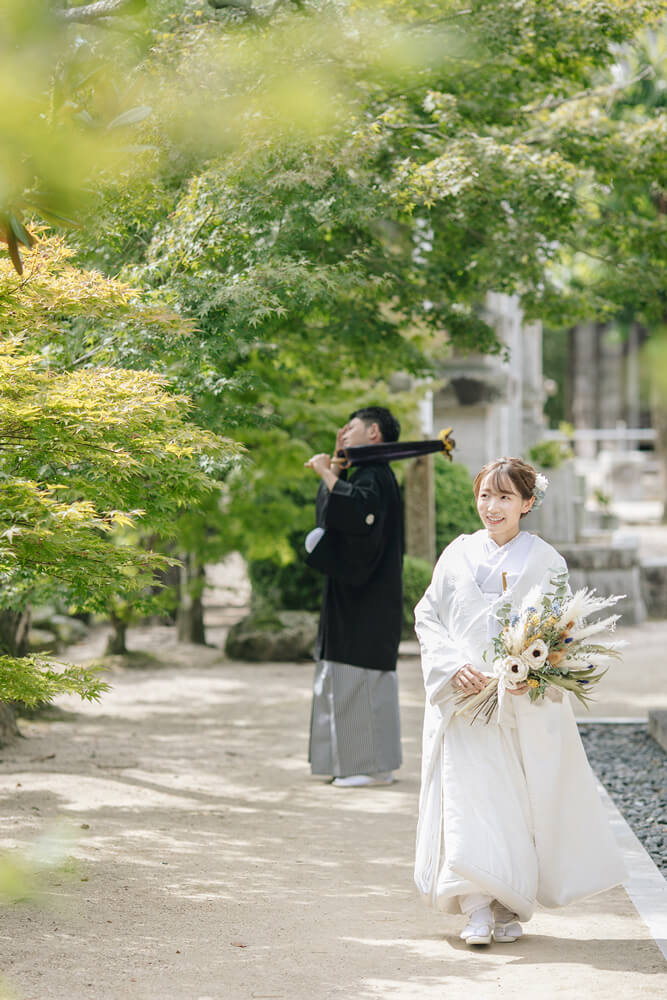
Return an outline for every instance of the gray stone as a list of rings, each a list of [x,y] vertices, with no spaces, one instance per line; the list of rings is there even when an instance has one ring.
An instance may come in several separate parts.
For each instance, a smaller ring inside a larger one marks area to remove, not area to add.
[[[58,649],[59,641],[57,635],[52,631],[40,628],[30,628],[28,635],[28,648],[30,653],[48,652],[46,651],[54,652]]]
[[[648,712],[648,726],[650,734],[660,745],[667,752],[667,709],[655,709]]]
[[[89,631],[86,625],[78,619],[64,615],[54,614],[47,625],[55,632],[59,640],[66,645],[72,644],[86,637]]]
[[[585,510],[582,529],[590,533],[597,532],[612,531],[617,530],[620,524],[620,520],[618,516],[605,510]],[[577,534],[581,535],[582,531]]]
[[[524,522],[526,529],[537,534],[560,549],[562,543],[574,542],[577,535],[577,527],[578,509],[583,505],[583,498],[577,493],[578,484],[574,463],[571,459],[563,462],[560,466],[552,468],[536,467],[549,481],[549,487],[543,504],[527,516]]]
[[[643,560],[640,569],[642,595],[646,605],[648,615],[654,618],[663,619],[667,618],[667,558],[663,557],[647,560]]]
[[[647,463],[647,454],[636,450],[630,451],[614,451],[602,449],[597,457],[606,492],[610,494],[615,502],[628,500],[633,501],[640,501],[644,499],[642,487],[643,471]]]
[[[638,547],[634,544],[581,542],[573,544],[559,544],[558,549],[567,561],[571,588],[575,590],[585,587],[594,588],[600,596],[606,597],[616,594],[625,596],[615,607],[615,611],[623,616],[623,624],[639,624],[646,619],[646,608],[642,594]]]
[[[457,449],[455,459],[465,465],[473,477],[486,462],[503,455],[519,455],[542,436],[546,423],[542,413],[545,395],[542,367],[542,332],[540,323],[525,323],[518,296],[489,292],[485,297],[483,315],[507,350],[495,355],[463,354],[454,350],[448,353],[438,368],[443,383],[433,396],[434,425],[438,429],[453,426]]]
[[[55,605],[46,604],[32,607],[30,613],[31,624],[39,628],[49,628],[52,618],[59,612]]]
[[[308,660],[312,661],[318,626],[318,614],[304,611],[280,611],[267,616],[266,612],[259,615],[251,614],[230,628],[225,646],[225,654],[232,659],[259,662],[271,662]]]

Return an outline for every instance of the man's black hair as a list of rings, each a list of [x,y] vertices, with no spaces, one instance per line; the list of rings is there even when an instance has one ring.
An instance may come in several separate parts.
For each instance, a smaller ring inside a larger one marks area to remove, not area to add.
[[[355,410],[348,419],[359,418],[366,426],[376,422],[381,433],[383,442],[390,442],[399,440],[400,430],[400,423],[387,408],[379,406],[370,406]]]

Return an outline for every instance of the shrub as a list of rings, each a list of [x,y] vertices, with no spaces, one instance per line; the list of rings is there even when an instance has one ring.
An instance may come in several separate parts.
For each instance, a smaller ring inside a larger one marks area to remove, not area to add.
[[[436,459],[435,470],[436,544],[438,554],[455,538],[462,533],[473,533],[481,527],[473,493],[473,481],[466,467],[456,462],[451,463]]]
[[[572,448],[568,442],[553,440],[543,440],[532,446],[528,451],[528,457],[529,461],[543,468],[558,468],[561,464],[572,456]]]
[[[404,638],[414,637],[414,607],[421,598],[424,592],[430,583],[433,569],[428,561],[413,556],[405,555],[403,565],[403,634]]]
[[[299,532],[289,538],[294,555],[293,561],[285,565],[281,565],[269,559],[257,559],[248,561],[248,571],[252,589],[252,601],[254,606],[263,605],[276,610],[301,610],[318,611],[321,603],[323,576],[306,565],[303,543],[303,533]]]

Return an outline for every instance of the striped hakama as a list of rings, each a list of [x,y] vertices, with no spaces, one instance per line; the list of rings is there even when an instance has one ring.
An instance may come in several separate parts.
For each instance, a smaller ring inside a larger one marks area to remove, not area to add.
[[[395,770],[400,767],[402,761],[398,696],[398,681],[396,672],[368,669],[328,660],[320,660],[316,667],[313,692],[309,756],[312,774],[342,777],[359,774],[371,775]]]

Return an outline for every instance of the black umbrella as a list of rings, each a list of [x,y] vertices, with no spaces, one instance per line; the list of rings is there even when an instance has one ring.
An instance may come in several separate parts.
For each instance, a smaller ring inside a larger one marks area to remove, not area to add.
[[[436,452],[442,452],[451,460],[456,441],[449,437],[452,427],[440,432],[437,439],[429,440],[398,442],[384,442],[379,444],[344,448],[339,449],[333,461],[343,469],[378,462],[388,462],[410,458]]]

